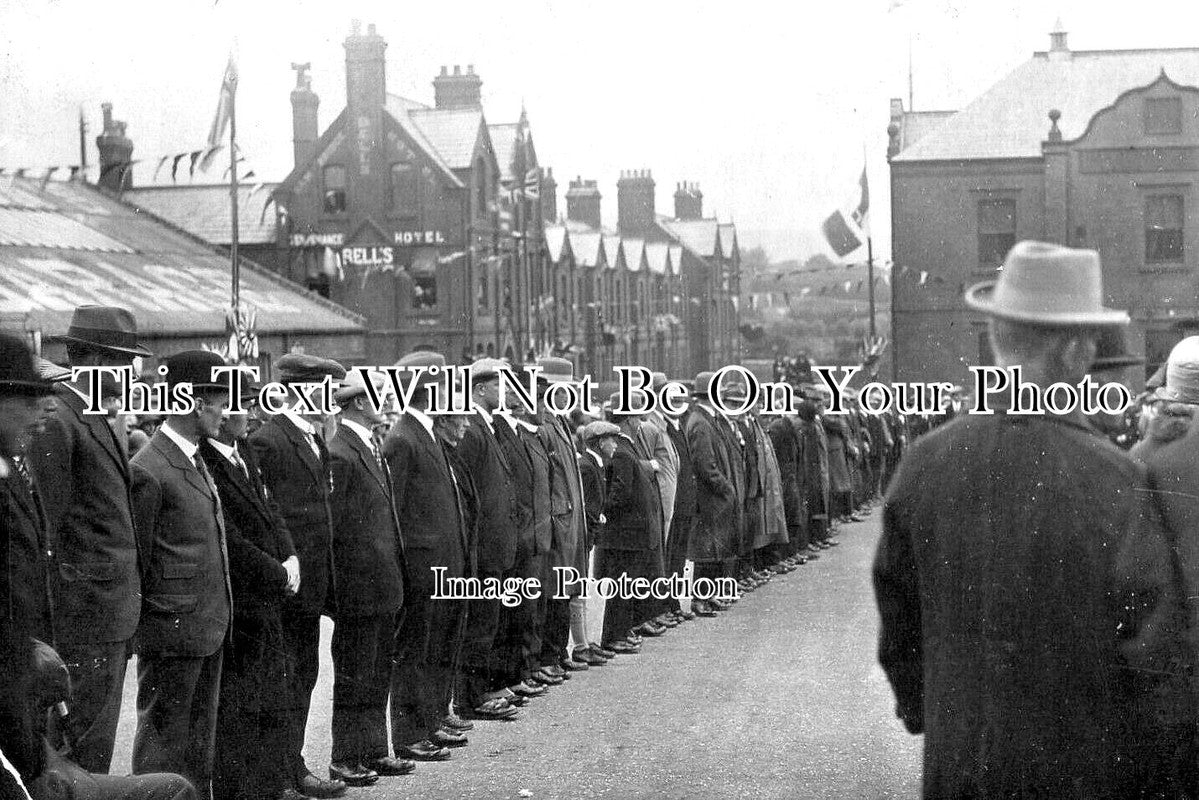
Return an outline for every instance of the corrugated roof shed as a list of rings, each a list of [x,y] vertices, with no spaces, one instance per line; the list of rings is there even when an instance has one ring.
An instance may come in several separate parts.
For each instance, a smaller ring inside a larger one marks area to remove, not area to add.
[[[46,335],[65,333],[75,306],[90,303],[117,305],[130,309],[138,318],[139,329],[152,338],[154,334],[224,336],[224,312],[229,302],[229,260],[203,244],[83,184],[59,182],[39,193],[37,180],[16,181],[20,193],[31,194],[53,210],[7,209],[7,213],[21,215],[20,238],[10,229],[0,247],[0,313],[23,314]],[[241,300],[257,313],[258,332],[361,332],[361,318],[243,261],[241,276]],[[86,244],[104,244],[103,248],[85,248]]]
[[[206,185],[153,186],[128,190],[121,195],[123,200],[158,216],[211,243],[227,246],[233,240],[230,207],[230,188],[228,184]],[[247,244],[268,244],[276,241],[275,213],[262,214],[263,208],[278,184],[263,184],[256,193],[251,185],[239,185],[239,242]]]
[[[1049,53],[1039,52],[961,110],[941,122],[916,143],[893,158],[893,162],[1040,157],[1042,144],[1051,128],[1047,113],[1054,108],[1063,112],[1058,125],[1065,141],[1080,136],[1095,113],[1113,103],[1119,95],[1130,89],[1151,84],[1164,71],[1170,79],[1182,85],[1199,86],[1199,48],[1069,52],[1065,58],[1052,58]]]

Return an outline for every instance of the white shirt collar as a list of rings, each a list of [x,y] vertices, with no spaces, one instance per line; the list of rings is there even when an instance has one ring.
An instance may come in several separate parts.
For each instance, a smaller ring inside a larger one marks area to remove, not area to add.
[[[343,417],[340,421],[346,428],[355,433],[373,453],[375,449],[375,446],[372,432],[359,423]]]
[[[237,450],[236,443],[232,445],[227,445],[213,438],[208,438],[208,443],[232,464],[237,467],[238,463],[237,460],[240,456]]]
[[[598,466],[602,468],[604,464],[603,459],[600,453],[591,448],[587,448],[586,452],[592,456],[595,460]]]
[[[437,438],[433,429],[433,422],[431,418],[422,411],[409,406],[405,411],[419,422],[436,444]]]
[[[166,437],[170,439],[181,451],[186,458],[190,461],[194,461],[196,453],[198,449],[198,443],[191,442],[172,428],[169,420],[160,427]]]
[[[312,423],[288,409],[281,411],[281,413],[284,417],[289,420],[302,432],[310,436],[315,436],[315,428]]]
[[[523,420],[512,418],[512,422],[519,425],[529,432],[536,433],[540,430],[538,427]]]

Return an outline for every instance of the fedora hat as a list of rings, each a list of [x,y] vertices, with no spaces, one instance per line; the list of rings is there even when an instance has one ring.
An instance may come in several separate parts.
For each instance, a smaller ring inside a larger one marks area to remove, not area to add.
[[[218,378],[214,379],[212,375],[213,368],[226,366],[226,361],[219,354],[204,350],[190,350],[171,355],[164,361],[168,371],[166,377],[168,385],[173,386],[184,383],[191,384],[194,389],[227,389],[227,380]]]
[[[16,395],[30,397],[44,396],[53,393],[53,382],[44,378],[40,375],[31,352],[22,340],[15,336],[6,333],[0,335],[0,397]]]
[[[48,341],[72,342],[96,349],[143,357],[152,356],[152,352],[139,344],[136,321],[132,313],[123,308],[112,306],[84,305],[76,308],[66,335],[48,337]]]
[[[999,279],[978,284],[966,291],[965,302],[969,307],[1001,319],[1051,327],[1095,327],[1129,324],[1129,316],[1126,311],[1109,308],[1102,304],[1103,289],[1099,254],[1093,250],[1068,248],[1060,245],[1024,240],[1014,246],[1005,259]]]
[[[1109,327],[1102,330],[1096,342],[1096,353],[1090,368],[1092,372],[1101,372],[1121,369],[1142,364],[1146,360],[1141,356],[1128,353],[1123,328]]]
[[[1153,396],[1156,399],[1195,405],[1199,405],[1199,336],[1190,336],[1177,343],[1171,351],[1166,364],[1165,385],[1157,389]]]

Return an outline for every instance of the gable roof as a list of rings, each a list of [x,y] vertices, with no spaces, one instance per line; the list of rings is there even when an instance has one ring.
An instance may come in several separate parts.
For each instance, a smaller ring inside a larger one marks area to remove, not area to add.
[[[624,254],[620,235],[605,233],[603,236],[604,247],[607,258],[607,266],[611,269],[616,269],[619,265]]]
[[[387,94],[385,109],[396,123],[431,160],[451,186],[462,188],[462,183],[431,141],[410,116],[410,111],[425,109],[423,105],[397,95]]]
[[[512,169],[516,150],[516,145],[519,123],[506,123],[502,124],[487,125],[499,168],[501,180],[513,180],[515,176]]]
[[[1057,108],[1062,114],[1059,125],[1064,140],[1073,140],[1083,133],[1092,117],[1129,89],[1150,85],[1163,71],[1179,85],[1199,86],[1199,48],[1087,51],[1070,52],[1062,57],[1040,51],[958,112],[941,121],[914,144],[893,157],[892,162],[981,159],[1039,158],[1050,127],[1048,112]]]
[[[183,184],[176,186],[156,186],[130,189],[122,193],[121,198],[127,203],[150,212],[213,244],[228,245],[232,240],[232,224],[230,210],[230,184],[198,185]],[[255,193],[253,185],[239,185],[238,200],[239,241],[244,244],[266,244],[276,242],[276,222],[274,213],[262,214],[265,204],[278,184],[269,182]]]
[[[408,115],[436,150],[446,164],[452,169],[470,169],[472,161],[483,123],[483,113],[477,109],[439,109],[417,108],[408,111]]]
[[[578,266],[587,267],[595,267],[598,262],[601,249],[602,234],[597,231],[570,232],[570,243]]]
[[[626,268],[629,272],[637,272],[641,270],[643,254],[645,249],[646,242],[643,238],[621,238],[621,249],[624,257]]]
[[[732,223],[718,224],[719,241],[722,256],[726,259],[732,259],[737,245],[737,240],[735,224]]]
[[[122,202],[89,185],[76,182],[51,182],[41,191],[38,179],[17,179],[0,195],[7,205],[0,217],[0,295],[5,298],[3,310],[23,315],[46,336],[65,333],[75,306],[88,303],[120,305],[136,314],[139,329],[150,337],[181,334],[225,338],[224,311],[229,303],[229,258],[159,218]],[[362,318],[242,259],[241,297],[248,307],[256,310],[258,332],[362,332]],[[21,207],[15,202],[30,194],[37,200]]]
[[[668,263],[670,256],[670,245],[666,242],[647,242],[645,245],[645,254],[649,270],[652,274],[662,275],[666,274],[668,270]]]
[[[717,251],[719,235],[717,220],[710,218],[691,220],[683,220],[659,217],[659,225],[669,234],[683,245],[697,254],[706,258],[720,255]]]
[[[544,229],[544,236],[547,249],[552,263],[556,264],[560,262],[566,250],[567,238],[567,233],[565,225],[547,225]]]
[[[683,254],[683,246],[672,243],[669,247],[670,261],[670,265],[673,275],[677,276],[681,274]]]

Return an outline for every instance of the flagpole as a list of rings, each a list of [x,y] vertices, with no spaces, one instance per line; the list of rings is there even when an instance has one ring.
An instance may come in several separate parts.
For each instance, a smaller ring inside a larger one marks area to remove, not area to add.
[[[231,191],[231,299],[235,334],[239,333],[240,283],[239,244],[239,208],[237,162],[236,131],[236,90],[230,95],[230,113],[229,117],[230,129]],[[237,352],[229,354],[241,362],[241,336],[237,335]]]
[[[867,260],[868,274],[868,295],[869,317],[869,331],[872,342],[876,337],[875,301],[874,288],[874,269],[872,243],[872,239],[868,234],[867,239],[867,246],[868,256]]]

